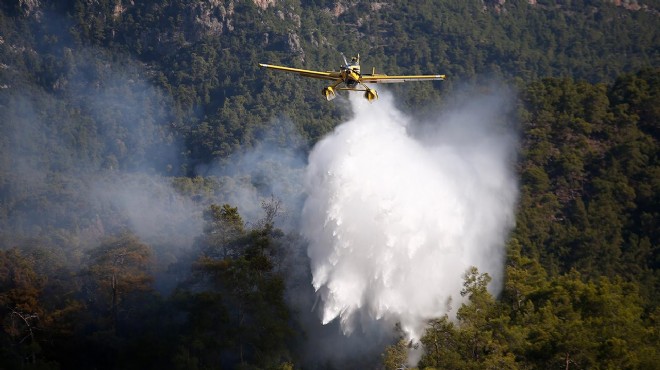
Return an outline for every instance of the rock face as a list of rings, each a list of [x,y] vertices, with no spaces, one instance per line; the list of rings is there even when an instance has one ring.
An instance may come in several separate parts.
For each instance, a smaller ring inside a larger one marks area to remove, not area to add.
[[[612,3],[616,6],[620,6],[626,8],[624,9],[633,10],[638,10],[642,9],[642,7],[637,0],[611,0]]]
[[[288,47],[289,51],[296,53],[303,53],[303,48],[302,50],[300,39],[297,33],[290,33],[288,36]]]
[[[216,36],[220,35],[226,30],[230,32],[234,29],[232,19],[235,5],[233,0],[228,1],[225,7],[222,0],[211,0],[206,2],[202,1],[190,5],[190,11],[189,16],[195,26],[195,33],[194,38],[198,38],[202,36]]]
[[[41,1],[39,0],[19,0],[19,7],[22,11],[25,16],[29,16],[34,14],[37,16],[39,16],[41,8]]]
[[[114,7],[113,12],[113,18],[116,19],[120,17],[128,8],[122,1],[117,1]],[[130,0],[128,3],[132,6],[135,4],[133,0]]]
[[[264,10],[270,6],[274,6],[276,4],[276,0],[253,0],[254,4],[263,10]]]

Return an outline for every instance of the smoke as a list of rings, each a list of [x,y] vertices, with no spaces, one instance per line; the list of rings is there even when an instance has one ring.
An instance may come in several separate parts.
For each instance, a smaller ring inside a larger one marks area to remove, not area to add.
[[[171,181],[155,175],[139,174],[115,174],[99,177],[93,185],[90,196],[102,204],[110,204],[119,215],[124,218],[127,225],[141,240],[151,245],[166,248],[180,249],[192,245],[193,240],[202,233],[202,207],[194,203],[190,198],[180,195],[171,185]]]
[[[170,127],[172,98],[148,81],[149,69],[128,57],[93,48],[71,49],[61,45],[61,50],[50,51],[64,57],[59,68],[51,68],[50,84],[44,87],[31,84],[19,70],[18,66],[8,66],[7,70],[16,74],[13,84],[6,87],[0,96],[0,196],[3,206],[0,215],[0,235],[50,237],[63,234],[61,245],[73,255],[81,255],[77,251],[94,247],[102,236],[129,230],[153,247],[158,255],[175,254],[189,246],[202,231],[202,207],[178,194],[164,174],[176,174],[182,152],[178,136]],[[41,49],[37,54],[50,52]]]
[[[338,320],[344,334],[349,335],[359,329],[363,331],[375,323],[392,328],[398,322],[409,339],[417,341],[423,333],[426,320],[448,314],[453,315],[463,282],[462,277],[468,267],[474,266],[493,277],[493,291],[501,286],[505,239],[514,222],[514,207],[517,195],[517,182],[512,168],[516,149],[516,135],[501,122],[511,105],[504,94],[471,94],[460,98],[435,119],[420,124],[415,123],[395,108],[393,98],[384,92],[377,104],[368,104],[358,97],[350,99],[355,116],[318,143],[310,153],[305,185],[308,196],[304,205],[302,232],[309,242],[308,250],[311,266],[312,284],[318,295],[322,323],[327,324]]]
[[[281,118],[272,120],[266,129],[258,135],[256,142],[252,147],[238,151],[222,162],[209,166],[198,166],[195,171],[201,175],[212,175],[222,180],[222,195],[218,198],[223,203],[227,203],[237,207],[242,217],[250,224],[256,224],[264,215],[261,203],[277,200],[281,207],[277,220],[277,227],[289,231],[298,229],[300,210],[304,201],[304,195],[302,185],[306,162],[307,145],[291,121],[287,119]]]

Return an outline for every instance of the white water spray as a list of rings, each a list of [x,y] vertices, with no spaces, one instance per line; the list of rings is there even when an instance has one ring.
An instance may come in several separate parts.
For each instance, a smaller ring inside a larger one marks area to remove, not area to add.
[[[411,135],[411,121],[394,108],[392,96],[383,93],[377,103],[369,104],[358,98],[350,99],[355,116],[317,144],[310,155],[306,181],[307,198],[303,212],[303,233],[310,243],[308,249],[313,277],[312,283],[321,300],[322,320],[324,324],[338,318],[345,334],[349,334],[367,320],[388,325],[398,322],[410,340],[418,340],[423,333],[426,320],[452,312],[449,303],[460,299],[463,273],[473,265],[492,275],[496,290],[501,281],[505,239],[514,221],[514,206],[517,194],[516,180],[512,169],[516,143],[515,134],[494,128],[494,116],[502,116],[505,100],[492,96],[474,98],[462,107],[425,126],[424,135]]]

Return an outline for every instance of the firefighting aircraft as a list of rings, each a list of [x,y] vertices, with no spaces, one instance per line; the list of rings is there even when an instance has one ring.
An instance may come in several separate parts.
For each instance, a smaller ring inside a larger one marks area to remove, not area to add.
[[[340,68],[340,71],[329,71],[325,72],[286,67],[259,63],[260,67],[289,72],[297,73],[305,77],[309,77],[334,81],[332,85],[323,88],[322,94],[328,101],[336,98],[336,90],[359,91],[363,91],[366,99],[371,102],[379,98],[375,89],[370,88],[366,83],[397,83],[411,81],[445,80],[445,75],[405,75],[391,76],[384,74],[377,74],[374,67],[371,74],[362,74],[360,71],[359,54],[351,59],[350,64],[342,52],[344,63]]]

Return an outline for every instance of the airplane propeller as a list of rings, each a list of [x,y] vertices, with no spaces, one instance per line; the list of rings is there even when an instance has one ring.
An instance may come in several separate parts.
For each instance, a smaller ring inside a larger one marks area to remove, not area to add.
[[[341,55],[343,59],[344,63],[345,64],[341,67],[345,68],[343,69],[348,68],[348,62],[346,57],[343,52],[340,52]]]

